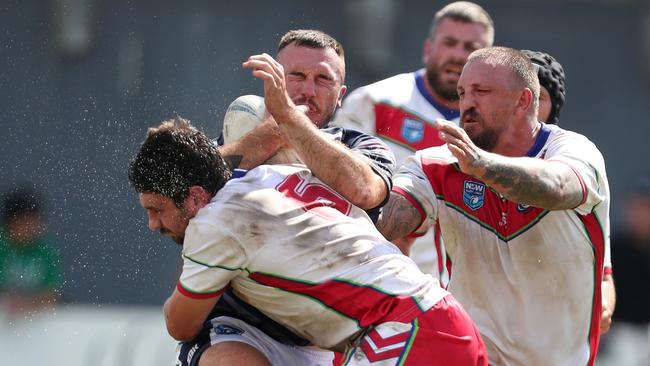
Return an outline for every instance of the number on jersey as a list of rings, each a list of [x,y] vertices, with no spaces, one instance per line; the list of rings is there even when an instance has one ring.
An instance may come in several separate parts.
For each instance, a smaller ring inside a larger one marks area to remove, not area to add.
[[[320,216],[330,219],[335,219],[338,214],[335,210],[345,215],[349,215],[351,208],[351,203],[346,200],[336,192],[327,186],[321,183],[308,182],[297,174],[294,174],[289,176],[275,188],[283,195],[299,205],[303,210],[312,212]]]

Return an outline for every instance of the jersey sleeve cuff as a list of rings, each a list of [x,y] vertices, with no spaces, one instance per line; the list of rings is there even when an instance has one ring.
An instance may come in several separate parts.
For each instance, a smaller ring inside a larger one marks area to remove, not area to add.
[[[581,186],[582,192],[582,199],[580,203],[575,207],[572,209],[575,209],[579,207],[585,203],[587,199],[587,192],[586,185],[582,177],[576,169],[570,164],[569,163],[562,160],[547,160],[550,161],[562,163],[569,167],[574,173],[577,177]]]
[[[190,298],[199,300],[206,299],[214,298],[220,296],[225,292],[225,288],[219,290],[215,292],[207,293],[199,293],[193,292],[189,290],[182,286],[181,282],[179,281],[176,286],[176,289],[183,295]]]
[[[426,218],[426,214],[424,209],[420,203],[408,192],[404,190],[399,187],[393,187],[392,192],[396,193],[402,196],[410,202],[418,211],[420,215],[420,225]],[[420,226],[419,224],[418,227]]]

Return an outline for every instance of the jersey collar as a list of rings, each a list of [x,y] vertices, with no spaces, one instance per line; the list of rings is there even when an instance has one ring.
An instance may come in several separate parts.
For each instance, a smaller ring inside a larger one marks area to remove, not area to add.
[[[416,85],[418,90],[423,97],[436,109],[443,115],[446,120],[452,120],[460,116],[460,111],[448,108],[435,101],[427,90],[425,86],[425,82],[424,77],[425,70],[421,69],[414,73]]]
[[[526,155],[528,157],[535,157],[541,150],[547,141],[551,131],[549,127],[545,123],[541,123],[540,131],[539,132],[534,145],[528,152]]]

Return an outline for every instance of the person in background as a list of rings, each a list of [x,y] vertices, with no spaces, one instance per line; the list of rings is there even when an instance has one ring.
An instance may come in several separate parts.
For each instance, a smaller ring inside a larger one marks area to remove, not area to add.
[[[566,94],[565,79],[565,75],[563,67],[555,58],[548,54],[543,52],[528,50],[521,50],[530,60],[537,71],[540,87],[538,118],[539,121],[549,124],[558,124],[560,112],[565,102]]]
[[[346,98],[334,121],[336,125],[358,130],[379,137],[387,143],[396,155],[398,167],[416,150],[443,144],[432,124],[438,117],[458,123],[460,117],[456,87],[461,71],[470,53],[474,50],[492,45],[494,38],[494,26],[490,15],[480,6],[471,2],[459,1],[448,4],[435,14],[422,50],[423,69],[394,76],[357,89]],[[440,278],[444,284],[446,276],[443,250],[438,236],[425,225],[412,235],[398,240],[413,243],[410,255],[423,271]]]
[[[34,191],[20,188],[12,190],[7,194],[2,206],[2,227],[0,231],[0,301],[10,314],[26,313],[53,306],[59,296],[62,279],[59,256],[54,244],[44,233],[41,202]]]

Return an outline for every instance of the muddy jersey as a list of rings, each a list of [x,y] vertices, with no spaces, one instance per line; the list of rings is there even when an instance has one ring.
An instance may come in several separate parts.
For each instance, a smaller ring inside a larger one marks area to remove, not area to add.
[[[444,144],[432,124],[439,117],[459,124],[459,112],[445,107],[436,102],[425,88],[424,69],[414,72],[397,75],[357,89],[349,95],[336,115],[334,123],[341,126],[362,131],[378,137],[385,141],[394,152],[399,167],[414,151]],[[429,230],[426,235],[417,239],[411,249],[411,256],[423,271],[432,273],[446,283],[447,274],[444,267],[444,253],[441,249],[439,236],[434,236],[434,230]]]
[[[439,224],[449,260],[450,282],[448,288],[467,310],[481,332],[487,348],[491,365],[593,365],[599,339],[599,325],[601,314],[601,285],[604,269],[611,267],[609,248],[609,192],[603,157],[594,144],[583,136],[552,125],[543,125],[536,142],[527,156],[565,163],[573,169],[583,186],[583,201],[574,209],[552,211],[513,202],[502,197],[482,182],[460,171],[456,160],[445,145],[420,151],[405,164],[394,177],[394,191],[409,199],[422,215]]]
[[[237,296],[272,319],[320,347],[329,348],[348,342],[360,329],[388,321],[410,321],[435,304],[447,294],[430,275],[424,275],[410,259],[400,254],[398,249],[382,237],[364,211],[352,205],[316,178],[304,166],[264,165],[250,171],[243,177],[229,181],[217,194],[190,222],[186,230],[183,248],[183,270],[177,288],[185,295],[196,298],[218,296],[229,284]]]

